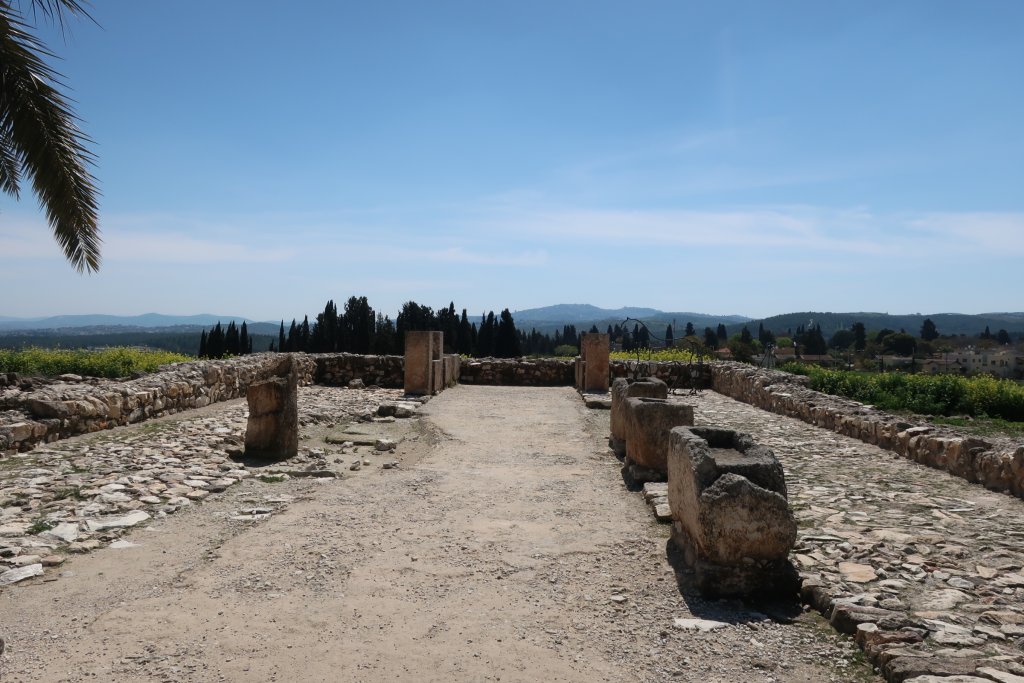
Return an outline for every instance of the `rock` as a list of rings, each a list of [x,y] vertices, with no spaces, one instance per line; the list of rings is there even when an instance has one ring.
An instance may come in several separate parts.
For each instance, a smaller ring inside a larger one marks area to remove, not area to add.
[[[979,667],[976,672],[983,675],[987,678],[998,683],[1024,683],[1024,676],[1017,675],[989,667]]]
[[[359,471],[362,467],[362,463],[361,461],[357,461],[353,463],[349,466],[350,471]]]
[[[349,381],[347,385],[349,389],[364,389],[365,387],[363,380],[358,378]]]
[[[877,579],[875,569],[869,565],[850,562],[840,562],[838,567],[841,575],[844,580],[856,583],[866,583]]]
[[[900,681],[915,680],[925,676],[931,678],[931,682],[926,678],[924,682],[918,681],[920,683],[950,683],[949,677],[967,677],[959,683],[976,683],[972,679],[978,666],[976,659],[956,659],[929,657],[925,652],[923,656],[898,656],[888,661],[883,667],[886,679],[890,681]]]
[[[63,522],[53,528],[38,534],[41,538],[54,540],[63,543],[70,543],[76,541],[80,535],[78,524]]]
[[[377,451],[393,451],[397,447],[397,443],[395,440],[387,438],[380,438],[375,441],[374,448]]]
[[[0,586],[10,585],[44,573],[43,564],[37,563],[8,570],[0,574]]]
[[[659,522],[666,523],[670,523],[672,520],[671,508],[667,502],[664,502],[653,505],[655,517]]]
[[[860,605],[842,604],[836,604],[829,619],[831,624],[838,632],[854,636],[858,631],[858,627],[863,624],[874,624],[881,630],[896,631],[908,625],[908,619],[900,612]]]
[[[152,517],[147,513],[141,510],[137,510],[121,516],[113,516],[91,519],[87,519],[85,523],[88,529],[93,532],[112,529],[132,527]]]
[[[695,618],[676,618],[673,623],[675,628],[683,630],[702,632],[709,632],[728,627],[728,623],[710,620]]]
[[[245,440],[245,451],[248,455],[279,460],[295,457],[298,451],[298,420],[297,393],[298,371],[294,360],[290,354],[285,354],[274,371],[274,378],[250,384],[247,391],[249,414]]]
[[[978,677],[970,675],[940,676],[925,675],[915,677],[910,679],[906,679],[906,683],[992,683],[991,679]]]
[[[797,526],[786,500],[786,488],[781,465],[769,449],[755,445],[748,435],[725,429],[680,427],[671,430],[668,459],[668,492],[673,520],[673,542],[683,550],[684,561],[695,570],[698,589],[716,595],[746,595],[769,590],[794,595],[799,591],[799,583],[788,557],[797,537]]]

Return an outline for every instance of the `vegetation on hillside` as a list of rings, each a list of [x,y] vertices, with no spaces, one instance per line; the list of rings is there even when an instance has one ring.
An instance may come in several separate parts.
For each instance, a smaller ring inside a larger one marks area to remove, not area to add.
[[[85,350],[28,348],[20,350],[0,349],[0,372],[13,372],[29,375],[55,376],[63,374],[75,374],[84,376],[113,378],[130,376],[135,373],[153,372],[163,364],[192,360],[187,356],[160,350],[142,350],[130,348],[113,348],[101,350]]]
[[[780,369],[808,376],[812,388],[821,392],[845,397],[888,410],[947,416],[963,415],[994,418],[1014,422],[1024,421],[1024,387],[1015,382],[984,375],[965,377],[954,375],[915,375],[897,372],[870,374],[841,370],[833,370],[790,362]]]

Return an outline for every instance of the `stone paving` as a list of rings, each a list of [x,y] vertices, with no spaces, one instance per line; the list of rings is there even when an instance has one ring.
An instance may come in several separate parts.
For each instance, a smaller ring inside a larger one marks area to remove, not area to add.
[[[855,635],[870,658],[890,680],[908,680],[923,674],[976,675],[983,669],[980,680],[1024,681],[1024,615],[1024,501],[906,460],[889,451],[744,404],[710,391],[695,397],[674,397],[695,406],[695,424],[727,427],[751,433],[757,443],[771,447],[784,466],[789,496],[801,530],[793,558],[804,579],[804,598],[827,614],[838,630]]]
[[[0,587],[46,573],[47,568],[60,566],[68,552],[86,552],[116,541],[123,531],[156,515],[168,515],[220,491],[254,474],[240,459],[248,411],[244,399],[210,414],[195,413],[151,422],[136,428],[108,431],[53,443],[0,460]],[[337,422],[370,421],[380,414],[411,416],[410,404],[401,402],[402,391],[389,389],[355,390],[312,386],[300,388],[300,423],[330,426]],[[283,477],[323,469],[328,453],[323,449],[306,449],[279,468],[260,468],[261,476]],[[240,518],[265,516],[271,511],[258,507],[239,511]],[[341,444],[336,453],[346,453],[348,444]]]

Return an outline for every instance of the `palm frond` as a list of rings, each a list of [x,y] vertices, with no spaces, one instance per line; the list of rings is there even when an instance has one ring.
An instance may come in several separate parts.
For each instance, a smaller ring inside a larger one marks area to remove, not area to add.
[[[20,194],[20,166],[17,155],[11,144],[9,133],[0,130],[0,190],[18,199]]]
[[[21,172],[32,180],[33,190],[43,207],[56,240],[73,266],[80,271],[93,271],[99,268],[98,193],[95,181],[88,169],[95,159],[86,146],[90,141],[78,128],[77,119],[66,100],[57,88],[59,77],[43,60],[54,57],[39,40],[35,38],[7,2],[0,2],[0,131],[4,132],[6,145],[17,158]],[[73,0],[51,0],[61,5],[78,4]]]

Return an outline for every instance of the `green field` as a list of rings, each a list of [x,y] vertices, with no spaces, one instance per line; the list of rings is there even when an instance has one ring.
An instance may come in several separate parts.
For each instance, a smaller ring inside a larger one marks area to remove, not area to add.
[[[20,350],[0,349],[0,372],[13,372],[29,375],[56,376],[69,373],[83,376],[112,378],[129,376],[138,372],[146,373],[155,371],[162,364],[192,360],[189,356],[160,350],[143,350],[121,347],[101,350],[65,349],[45,349],[34,347]]]
[[[639,357],[641,361],[654,361],[697,362],[698,358],[695,354],[688,350],[680,348],[666,348],[655,350],[641,350]],[[637,360],[637,353],[634,351],[615,351],[610,353],[611,360]]]
[[[827,369],[790,362],[779,369],[808,376],[813,389],[829,394],[842,396],[886,410],[911,412],[922,414],[945,416],[970,416],[1012,422],[1024,422],[1024,387],[1011,380],[999,379],[985,375],[974,376],[909,374],[894,372],[876,374]]]

